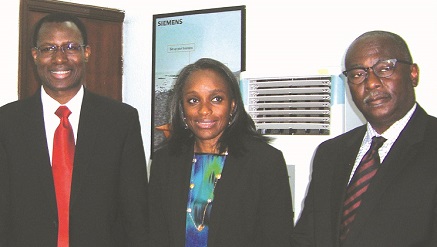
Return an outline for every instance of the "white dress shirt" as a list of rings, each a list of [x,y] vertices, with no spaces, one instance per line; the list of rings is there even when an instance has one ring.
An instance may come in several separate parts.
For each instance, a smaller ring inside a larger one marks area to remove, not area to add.
[[[391,126],[385,132],[380,135],[374,130],[370,123],[367,123],[367,131],[363,139],[359,152],[357,156],[348,182],[352,179],[353,175],[361,160],[370,147],[372,140],[373,136],[382,136],[387,140],[383,144],[378,150],[378,153],[380,157],[381,164],[390,150],[392,146],[397,139],[401,132],[405,127],[410,119],[415,110],[417,106],[417,102],[414,105],[405,116],[396,122]]]
[[[48,151],[50,156],[50,162],[52,159],[53,143],[54,133],[60,122],[60,119],[55,113],[61,104],[46,93],[43,87],[41,89],[41,97],[46,135]],[[81,108],[84,92],[83,85],[76,95],[68,102],[63,105],[67,106],[72,113],[69,117],[69,120],[73,130],[75,143],[77,138],[77,133]]]

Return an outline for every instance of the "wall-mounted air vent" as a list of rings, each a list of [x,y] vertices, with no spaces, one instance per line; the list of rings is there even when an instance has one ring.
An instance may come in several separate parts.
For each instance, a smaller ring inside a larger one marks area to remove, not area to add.
[[[331,76],[312,76],[310,77],[292,77],[270,78],[247,78],[242,80],[240,85],[246,109],[255,122],[257,130],[263,134],[274,135],[329,135],[330,130],[331,98]]]

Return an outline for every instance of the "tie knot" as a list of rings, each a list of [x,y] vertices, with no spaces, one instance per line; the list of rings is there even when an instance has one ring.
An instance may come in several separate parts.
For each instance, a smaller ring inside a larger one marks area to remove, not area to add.
[[[372,139],[371,147],[370,149],[374,150],[378,150],[383,144],[386,140],[384,137],[380,136],[374,136]]]
[[[59,118],[63,118],[64,117],[68,118],[71,113],[71,112],[68,107],[64,106],[60,106],[56,111],[55,113]]]

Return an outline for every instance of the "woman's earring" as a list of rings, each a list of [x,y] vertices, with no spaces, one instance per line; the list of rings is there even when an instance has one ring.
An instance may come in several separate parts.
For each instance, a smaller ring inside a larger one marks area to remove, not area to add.
[[[228,125],[231,125],[233,119],[232,118],[233,116],[231,112],[230,114],[229,121]]]
[[[184,129],[188,129],[188,126],[186,122],[186,118],[184,116],[183,121],[184,125]]]

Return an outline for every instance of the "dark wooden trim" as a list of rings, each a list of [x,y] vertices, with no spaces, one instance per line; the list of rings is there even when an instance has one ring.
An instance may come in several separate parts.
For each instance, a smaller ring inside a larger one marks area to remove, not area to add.
[[[20,0],[19,29],[19,64],[18,71],[18,98],[22,98],[22,86],[23,88],[22,82],[28,80],[27,72],[27,56],[31,55],[29,51],[30,47],[27,47],[28,42],[25,41],[29,39],[31,34],[27,27],[28,19],[28,14],[27,14],[29,2],[28,0]]]
[[[95,6],[64,2],[60,1],[48,0],[24,0],[27,4],[28,10],[32,11],[45,12],[49,13],[54,11],[61,12],[65,11],[73,14],[79,17],[91,18],[100,20],[107,21],[123,22],[125,15],[124,11],[116,9]]]

